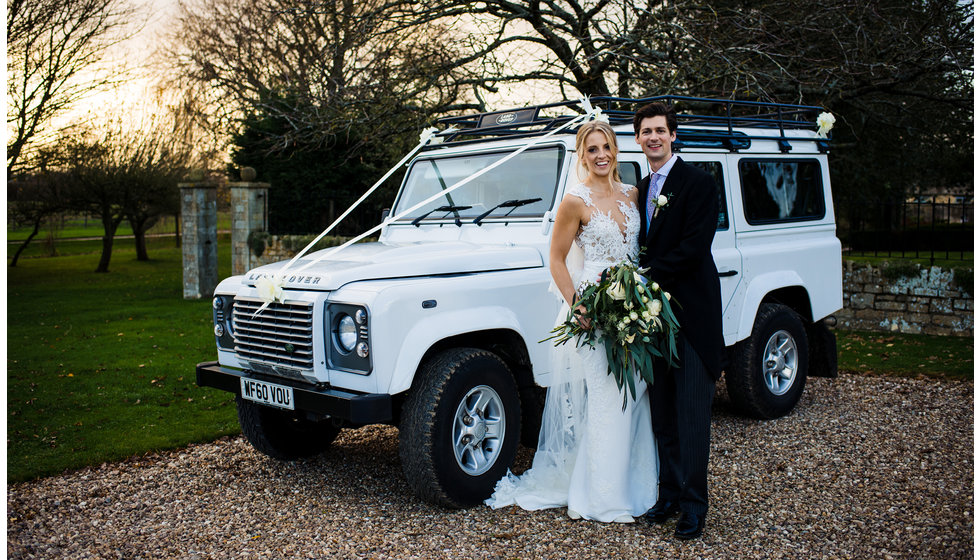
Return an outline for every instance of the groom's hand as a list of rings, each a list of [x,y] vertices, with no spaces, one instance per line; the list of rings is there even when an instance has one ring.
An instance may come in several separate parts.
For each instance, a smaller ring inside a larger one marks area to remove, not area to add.
[[[584,306],[580,305],[575,309],[574,313],[576,320],[582,327],[582,328],[587,330],[591,329],[591,320],[586,316],[587,310]]]

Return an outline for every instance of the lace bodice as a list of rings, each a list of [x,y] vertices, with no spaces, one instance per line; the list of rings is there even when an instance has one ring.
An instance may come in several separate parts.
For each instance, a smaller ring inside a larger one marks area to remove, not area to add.
[[[604,213],[593,205],[590,190],[586,185],[579,183],[571,187],[567,193],[581,198],[592,210],[589,223],[581,228],[575,239],[576,244],[583,249],[586,269],[592,274],[597,267],[599,272],[611,265],[627,259],[637,260],[639,252],[638,238],[640,225],[639,211],[634,203],[623,200],[618,201],[619,209],[625,217],[625,228],[621,226],[612,216],[611,211]],[[620,184],[621,192],[626,195],[632,187],[626,184]],[[586,274],[581,280],[590,280],[591,274]]]

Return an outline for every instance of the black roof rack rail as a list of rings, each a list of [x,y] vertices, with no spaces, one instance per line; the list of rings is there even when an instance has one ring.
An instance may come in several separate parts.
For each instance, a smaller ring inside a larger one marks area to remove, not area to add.
[[[748,148],[752,139],[778,140],[781,151],[789,151],[790,145],[786,130],[816,130],[816,116],[824,109],[814,106],[668,95],[638,99],[605,96],[589,98],[590,103],[602,109],[612,125],[631,124],[635,110],[643,105],[654,102],[663,102],[674,106],[677,111],[679,148],[688,145],[700,145],[726,148],[732,151]],[[458,144],[484,141],[488,139],[513,139],[538,136],[554,130],[583,112],[579,100],[559,102],[514,109],[438,119],[440,125],[455,126],[455,131],[439,133],[444,143]],[[779,129],[779,137],[769,135],[753,135],[734,130],[736,128]],[[829,144],[825,138],[794,137],[793,140],[815,140],[821,152],[829,151]],[[574,114],[562,113],[562,108],[571,110]],[[715,128],[698,130],[694,127],[719,127]]]

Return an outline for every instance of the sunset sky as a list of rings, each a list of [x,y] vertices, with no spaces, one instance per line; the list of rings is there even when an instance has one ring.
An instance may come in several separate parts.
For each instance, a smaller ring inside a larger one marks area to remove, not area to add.
[[[107,64],[115,68],[128,68],[136,76],[111,90],[93,95],[79,103],[73,111],[62,116],[58,124],[65,124],[75,120],[102,116],[109,112],[139,113],[146,110],[152,110],[153,91],[160,78],[150,67],[167,33],[174,25],[179,9],[179,0],[142,0],[141,17],[145,24],[129,39],[113,48],[107,58]],[[536,88],[527,84],[517,84],[501,89],[500,93],[485,95],[491,111],[554,101],[559,99],[559,93],[550,86],[546,89]]]

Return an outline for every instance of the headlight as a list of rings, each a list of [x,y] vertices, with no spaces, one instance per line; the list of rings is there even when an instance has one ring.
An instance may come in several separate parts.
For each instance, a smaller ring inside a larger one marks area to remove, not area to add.
[[[228,296],[215,296],[212,301],[214,326],[213,330],[218,347],[222,349],[229,349],[234,348],[234,340],[232,334],[232,328],[231,319],[233,303],[233,299]]]
[[[340,346],[344,351],[349,352],[353,350],[357,342],[358,336],[357,328],[354,319],[349,315],[344,314],[340,319],[338,323],[337,339]]]
[[[327,302],[324,314],[325,327],[329,329],[330,335],[327,339],[327,368],[364,375],[370,375],[372,368],[370,332],[369,333],[370,312],[366,306],[342,302]]]

